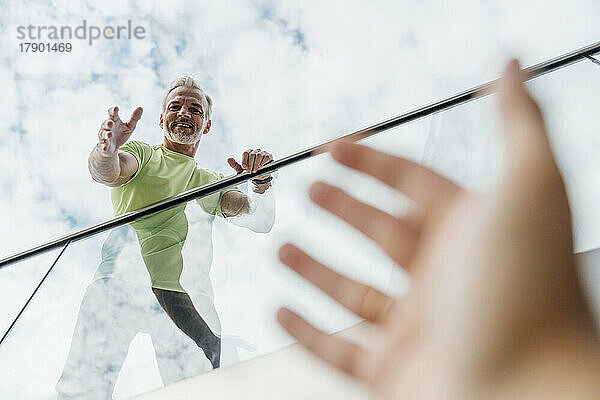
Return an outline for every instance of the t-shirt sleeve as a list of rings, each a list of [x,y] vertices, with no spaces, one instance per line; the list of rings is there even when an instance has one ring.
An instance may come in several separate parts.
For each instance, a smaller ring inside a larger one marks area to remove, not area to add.
[[[150,159],[152,154],[152,150],[151,146],[143,142],[137,141],[129,141],[119,148],[120,151],[124,151],[130,153],[135,157],[138,162],[138,168],[136,172],[127,183],[132,181],[148,163]]]
[[[203,209],[206,212],[213,215],[217,215],[224,218],[226,216],[222,213],[221,206],[221,200],[223,195],[227,192],[232,190],[236,190],[241,192],[239,188],[235,186],[210,195],[197,200],[198,203]],[[207,184],[223,178],[225,176],[221,173],[204,170],[209,176],[209,180],[204,184]]]

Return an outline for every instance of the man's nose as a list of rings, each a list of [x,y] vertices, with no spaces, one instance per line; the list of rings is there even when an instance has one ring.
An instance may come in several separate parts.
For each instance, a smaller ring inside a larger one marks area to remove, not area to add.
[[[178,116],[184,116],[189,118],[191,116],[190,112],[186,109],[182,107],[178,112]]]

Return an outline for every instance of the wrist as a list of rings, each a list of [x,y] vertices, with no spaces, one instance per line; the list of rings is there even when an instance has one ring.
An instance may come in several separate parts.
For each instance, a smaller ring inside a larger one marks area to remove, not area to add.
[[[252,181],[256,186],[261,185],[265,185],[270,184],[273,179],[274,178],[270,175],[269,175],[264,178],[260,178],[262,177],[252,179]]]
[[[260,194],[264,194],[267,190],[268,189],[272,186],[270,182],[265,184],[257,184],[253,182],[254,187],[253,191],[256,193]]]
[[[252,184],[254,185],[253,192],[260,194],[264,194],[272,185],[273,177],[269,175],[265,177],[267,178],[260,178],[252,179]]]

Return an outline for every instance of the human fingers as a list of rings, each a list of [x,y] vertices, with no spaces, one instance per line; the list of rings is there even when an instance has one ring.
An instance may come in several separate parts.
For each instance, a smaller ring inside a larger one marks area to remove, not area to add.
[[[143,108],[141,107],[137,107],[133,112],[130,118],[130,119],[127,123],[128,127],[133,130],[136,126],[141,117],[143,112]]]
[[[248,172],[255,172],[256,159],[258,154],[260,151],[260,149],[255,149],[249,154],[248,165]]]
[[[104,129],[101,127],[98,132],[98,138],[99,140],[106,139],[106,133],[110,131]]]
[[[248,170],[248,166],[249,156],[252,151],[252,149],[247,149],[249,150],[244,151],[242,155],[242,164],[241,162],[242,167],[246,170]]]
[[[115,122],[120,121],[120,116],[119,118],[118,112],[119,108],[117,106],[113,106],[108,109],[108,111],[109,119],[113,120]]]
[[[272,162],[273,161],[273,157],[270,153],[263,151],[263,157],[261,163],[261,165],[259,165],[259,168]],[[270,172],[269,174],[268,172],[267,174],[259,176],[258,179],[265,179],[271,176]]]
[[[366,350],[355,344],[349,342],[342,339],[325,333],[315,328],[295,313],[285,308],[278,310],[277,317],[279,322],[287,331],[311,352],[350,375],[358,378],[370,383],[374,378],[376,360],[374,356]]]
[[[320,182],[316,182],[311,187],[309,191],[310,198],[316,203],[328,211],[338,216],[373,240],[393,259],[400,265],[406,267],[409,263],[417,242],[419,227],[412,221],[400,219],[369,205],[357,200],[339,188]]]
[[[433,204],[439,201],[444,201],[460,192],[461,188],[454,183],[434,172],[412,161],[374,150],[368,147],[352,143],[341,142],[332,146],[331,153],[334,159],[342,164],[375,177],[386,184],[401,191],[425,209],[425,211],[429,210]]]
[[[263,164],[264,154],[265,152],[258,150],[256,150],[255,153],[255,157],[254,164],[252,170],[252,172],[256,172]]]
[[[101,129],[100,128],[98,135],[99,140],[97,145],[99,149],[103,151],[107,151],[110,147],[110,143],[109,139],[111,135],[112,134],[108,131]]]
[[[98,134],[99,141],[106,142],[112,137],[112,132],[110,131],[105,130],[101,129]]]
[[[545,160],[551,153],[542,114],[537,104],[527,91],[523,84],[523,76],[518,61],[513,59],[507,66],[499,87],[499,103],[506,140],[508,158],[511,165],[525,161],[537,161],[542,155]]]
[[[101,125],[101,130],[104,130],[109,131],[113,128],[114,124],[114,122],[110,119],[106,119]]]
[[[264,151],[264,155],[262,165],[265,165],[273,161],[273,159],[274,159],[272,154],[268,152]]]
[[[394,299],[375,289],[349,279],[326,267],[292,244],[285,244],[280,248],[279,257],[282,262],[303,277],[315,285],[355,314],[367,320],[379,323],[383,321]]]
[[[239,173],[243,172],[244,169],[243,168],[234,158],[228,158],[227,161],[232,168],[239,174]]]
[[[248,160],[247,164],[246,171],[250,173],[252,172],[254,162],[255,154],[252,152],[251,151],[248,155]]]

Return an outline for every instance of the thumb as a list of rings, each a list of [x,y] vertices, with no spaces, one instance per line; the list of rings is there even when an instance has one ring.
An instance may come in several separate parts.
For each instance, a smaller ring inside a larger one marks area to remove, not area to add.
[[[534,158],[540,155],[549,153],[550,149],[542,114],[537,104],[527,91],[523,85],[523,76],[518,61],[513,59],[507,66],[503,77],[500,82],[499,93],[499,103],[505,135],[509,163]]]
[[[128,123],[126,124],[133,130],[136,126],[141,117],[143,112],[143,107],[139,107],[134,110]]]
[[[230,157],[230,158],[227,159],[227,161],[232,168],[235,169],[238,174],[242,172],[243,172],[244,169],[243,168],[235,159]]]

